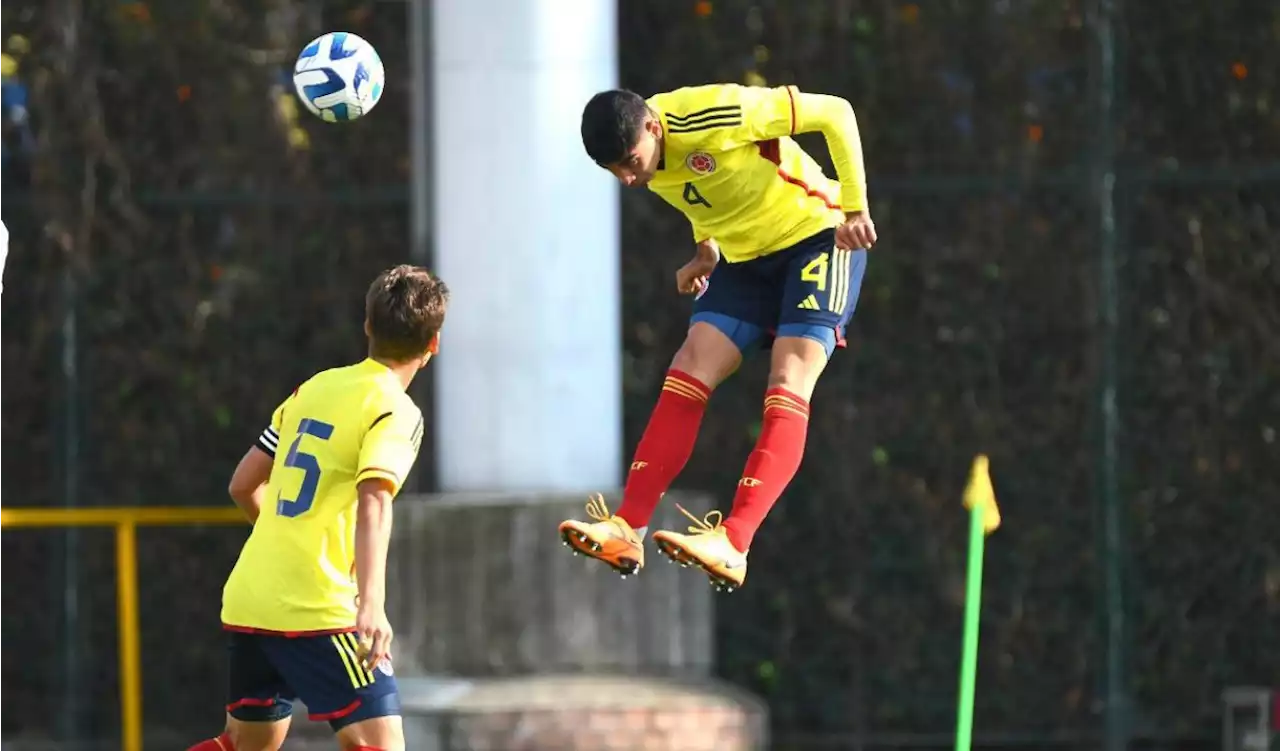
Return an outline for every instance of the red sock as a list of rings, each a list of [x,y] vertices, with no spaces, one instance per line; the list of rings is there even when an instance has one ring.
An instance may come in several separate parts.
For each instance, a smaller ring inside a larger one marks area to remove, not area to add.
[[[206,740],[189,748],[187,751],[235,751],[235,748],[227,734],[224,733],[216,738]]]
[[[636,529],[647,526],[660,499],[683,468],[691,455],[711,391],[707,386],[685,373],[673,369],[668,372],[659,398],[634,455],[625,486],[623,501],[617,513]]]
[[[809,416],[809,405],[807,401],[781,388],[771,388],[766,392],[762,429],[755,447],[748,459],[733,500],[732,510],[724,524],[730,542],[740,551],[747,551],[755,534],[772,507],[798,470],[804,453]]]

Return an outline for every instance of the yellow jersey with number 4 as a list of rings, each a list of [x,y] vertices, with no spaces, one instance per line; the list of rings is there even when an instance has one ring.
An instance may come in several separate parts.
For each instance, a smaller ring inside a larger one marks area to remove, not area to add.
[[[354,569],[357,483],[368,478],[383,478],[397,493],[415,461],[423,435],[423,417],[394,372],[371,359],[355,365],[323,371],[304,383],[274,411],[270,426],[263,431],[257,446],[275,457],[261,513],[224,587],[221,620],[231,630],[307,635],[353,629],[356,615]]]
[[[683,88],[654,96],[647,101],[664,127],[662,164],[648,188],[684,213],[692,225],[695,242],[713,238],[728,262],[744,261],[784,249],[823,230],[842,225],[846,212],[866,210],[865,174],[856,120],[848,103],[838,97],[802,93],[792,86],[769,88],[725,84]],[[818,164],[791,137],[796,133],[823,132],[840,180],[828,179]]]

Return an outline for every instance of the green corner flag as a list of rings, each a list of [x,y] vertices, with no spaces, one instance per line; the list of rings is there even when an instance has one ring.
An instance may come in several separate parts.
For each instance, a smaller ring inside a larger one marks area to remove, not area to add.
[[[964,506],[970,511],[970,523],[962,652],[955,751],[971,751],[976,679],[977,650],[978,646],[985,537],[999,527],[1001,519],[989,473],[989,463],[986,455],[977,455],[974,460],[963,500]]]

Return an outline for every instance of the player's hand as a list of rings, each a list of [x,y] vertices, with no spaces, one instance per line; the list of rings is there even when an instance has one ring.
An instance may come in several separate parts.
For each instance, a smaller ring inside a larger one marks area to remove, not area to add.
[[[718,245],[712,238],[698,244],[697,252],[694,258],[679,269],[676,273],[677,291],[682,294],[699,294],[706,288],[710,276],[718,262],[720,255]]]
[[[877,240],[877,236],[874,224],[867,212],[847,212],[846,217],[846,222],[836,230],[836,246],[841,249],[849,250],[856,249],[871,249]]]
[[[390,658],[389,648],[393,638],[393,632],[383,607],[361,605],[358,610],[356,624],[356,634],[359,647],[358,656],[362,659],[365,669],[372,672],[382,660]]]

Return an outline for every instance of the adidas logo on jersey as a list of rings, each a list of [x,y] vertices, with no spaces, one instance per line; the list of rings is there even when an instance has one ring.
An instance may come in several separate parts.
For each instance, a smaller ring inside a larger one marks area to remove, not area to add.
[[[816,299],[815,295],[811,294],[797,306],[799,309],[812,310],[817,310],[821,309]]]

